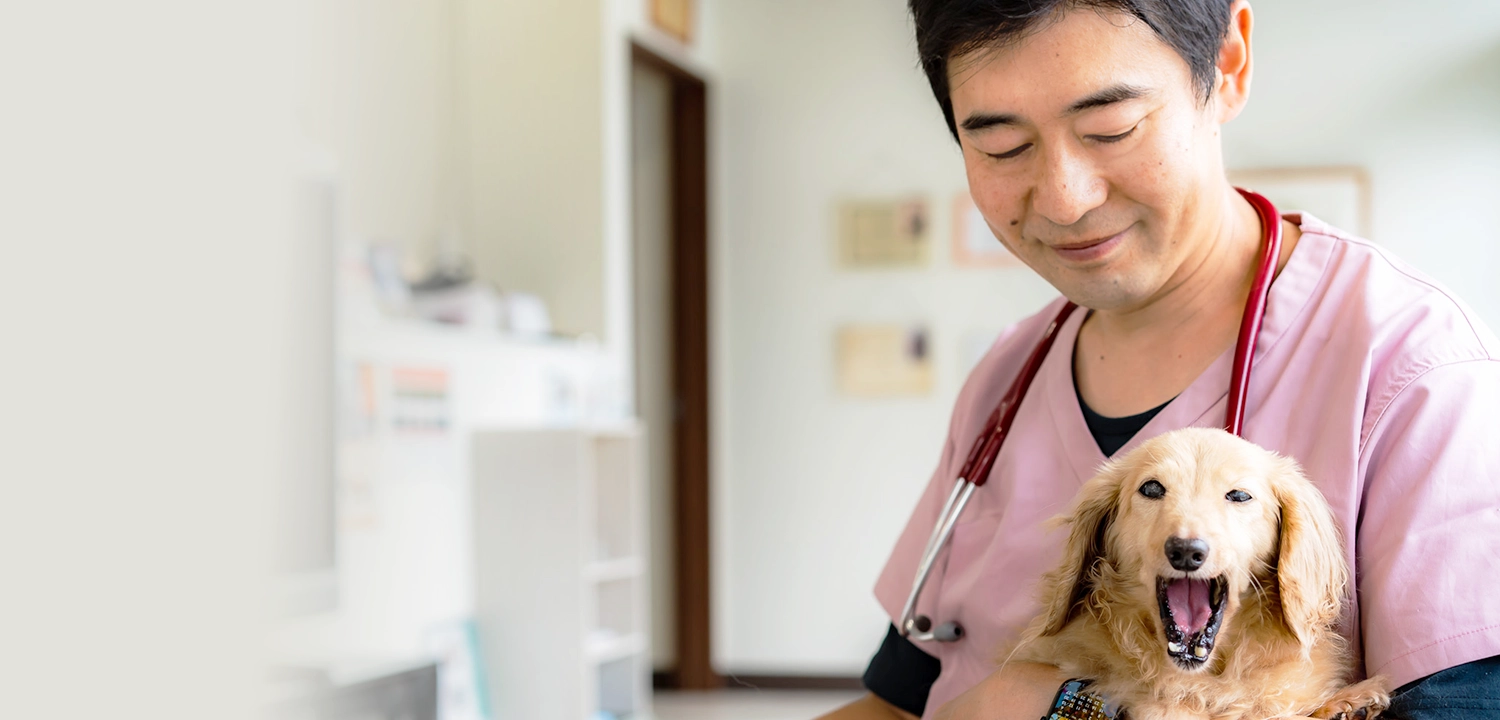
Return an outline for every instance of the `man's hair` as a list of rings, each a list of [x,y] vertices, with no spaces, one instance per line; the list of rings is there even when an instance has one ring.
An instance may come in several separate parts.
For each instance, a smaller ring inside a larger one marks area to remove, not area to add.
[[[1199,99],[1206,103],[1212,93],[1219,50],[1228,30],[1231,0],[909,0],[920,61],[954,138],[958,137],[948,81],[948,65],[951,58],[986,48],[1004,45],[1075,8],[1119,11],[1133,16],[1146,24],[1188,64]]]

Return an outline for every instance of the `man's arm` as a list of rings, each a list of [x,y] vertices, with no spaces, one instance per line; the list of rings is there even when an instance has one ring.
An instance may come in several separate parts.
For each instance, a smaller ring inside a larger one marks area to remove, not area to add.
[[[1010,663],[998,670],[943,706],[935,716],[937,720],[1035,720],[1045,714],[1058,694],[1058,690],[1068,679],[1061,670],[1048,664],[1026,663]]]
[[[1010,663],[993,673],[974,687],[943,706],[935,716],[935,720],[1036,720],[1046,714],[1061,685],[1069,679],[1060,669],[1054,666],[1031,663]]]
[[[1046,712],[1060,687],[1067,679],[1058,668],[1047,665],[1024,663],[1012,663],[997,671],[962,695],[943,706],[934,717],[938,720],[1037,720]],[[899,709],[872,694],[867,695],[816,720],[916,720],[916,716]]]
[[[917,720],[917,716],[908,713],[888,703],[871,693],[870,693],[851,703],[819,717],[815,720]]]

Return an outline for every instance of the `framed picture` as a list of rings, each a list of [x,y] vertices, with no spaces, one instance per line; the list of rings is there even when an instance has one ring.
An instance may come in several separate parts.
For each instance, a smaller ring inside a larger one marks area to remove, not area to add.
[[[845,395],[860,397],[885,397],[929,394],[933,384],[933,371],[930,348],[930,334],[926,327],[894,324],[848,325],[838,329],[836,339],[837,380],[839,389]]]
[[[919,197],[884,200],[853,200],[840,203],[838,210],[838,257],[840,266],[848,269],[891,267],[913,267],[926,265],[927,257],[929,219],[927,202]]]
[[[686,44],[692,42],[692,32],[694,21],[694,0],[651,0],[651,19],[656,27]]]
[[[1335,227],[1366,239],[1373,232],[1371,214],[1372,203],[1370,181],[1365,169],[1354,167],[1306,167],[1302,168],[1273,168],[1230,170],[1229,175],[1230,183],[1265,195],[1282,212],[1305,211]]]
[[[967,191],[954,196],[953,207],[953,227],[951,252],[954,265],[962,267],[1023,267],[1022,263],[996,238]]]

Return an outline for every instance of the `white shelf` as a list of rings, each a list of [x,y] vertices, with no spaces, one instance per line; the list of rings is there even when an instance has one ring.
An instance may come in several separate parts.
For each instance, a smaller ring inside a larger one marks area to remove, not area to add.
[[[605,635],[601,633],[589,639],[586,644],[585,655],[589,662],[595,664],[602,664],[642,654],[646,651],[647,645],[645,636],[639,632],[623,636],[611,635]]]
[[[475,608],[496,717],[590,720],[601,710],[619,717],[650,716],[650,672],[649,555],[643,433],[635,424],[623,423],[540,430],[484,430],[473,436]]]
[[[583,579],[587,582],[606,582],[615,580],[635,578],[644,576],[646,564],[640,556],[631,556],[610,560],[595,561],[584,566]]]

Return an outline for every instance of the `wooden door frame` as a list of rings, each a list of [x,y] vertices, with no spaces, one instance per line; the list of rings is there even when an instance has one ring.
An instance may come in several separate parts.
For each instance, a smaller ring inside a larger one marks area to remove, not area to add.
[[[669,188],[671,229],[669,257],[671,390],[673,401],[672,450],[673,524],[676,614],[675,619],[676,668],[656,680],[660,686],[684,689],[722,688],[723,680],[711,665],[710,448],[708,192],[708,135],[707,86],[703,79],[643,46],[632,42],[632,64],[661,71],[671,83],[670,131],[671,155]]]

